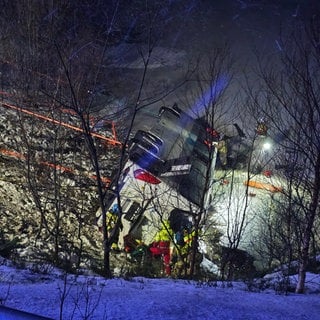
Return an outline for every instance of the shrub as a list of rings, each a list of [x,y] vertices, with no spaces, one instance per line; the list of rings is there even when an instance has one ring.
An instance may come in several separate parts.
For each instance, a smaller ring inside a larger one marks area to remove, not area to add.
[[[21,247],[20,242],[19,244],[19,239],[15,237],[16,238],[10,239],[12,240],[7,239],[2,231],[0,231],[0,256],[4,257],[5,258],[10,258],[15,251],[17,249]]]

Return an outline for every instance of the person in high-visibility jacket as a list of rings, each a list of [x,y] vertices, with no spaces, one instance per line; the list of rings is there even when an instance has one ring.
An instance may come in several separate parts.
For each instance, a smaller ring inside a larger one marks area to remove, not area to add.
[[[115,251],[119,251],[119,248],[118,243],[120,230],[122,226],[116,227],[117,225],[118,219],[120,219],[120,212],[119,208],[117,204],[116,204],[107,212],[106,217],[107,229],[109,236],[109,237],[113,237],[113,241],[111,245],[111,249]]]
[[[226,166],[227,164],[227,156],[228,152],[226,140],[220,140],[217,145],[217,148],[219,157],[221,164],[221,165]]]
[[[194,231],[185,230],[183,240],[184,240],[184,244],[185,245],[181,246],[181,255],[185,256],[189,254],[192,248],[194,236],[195,236],[195,231],[193,230]]]
[[[162,226],[155,236],[151,246],[150,251],[153,257],[161,256],[163,261],[164,266],[164,270],[167,276],[171,274],[170,258],[170,243],[172,239],[173,235],[173,232],[170,226],[170,222],[166,220],[162,222]]]
[[[188,264],[190,259],[190,254],[192,250],[193,241],[195,236],[195,231],[190,228],[190,226],[185,226],[177,235],[176,233],[176,241],[173,253],[172,254],[172,259],[173,271],[176,276],[181,276],[183,273],[185,269],[185,272],[188,268]]]

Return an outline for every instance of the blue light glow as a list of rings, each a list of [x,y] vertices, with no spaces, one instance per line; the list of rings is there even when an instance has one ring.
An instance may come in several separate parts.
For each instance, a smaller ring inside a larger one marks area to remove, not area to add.
[[[216,81],[212,81],[211,85],[198,99],[193,106],[190,111],[195,115],[199,117],[203,116],[206,110],[208,110],[209,105],[216,100],[217,100],[223,91],[227,86],[229,82],[229,77],[225,75],[220,76]]]

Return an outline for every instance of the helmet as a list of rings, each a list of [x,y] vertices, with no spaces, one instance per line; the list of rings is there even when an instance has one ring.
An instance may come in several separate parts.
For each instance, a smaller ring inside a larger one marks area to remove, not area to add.
[[[119,206],[118,204],[114,204],[112,207],[111,211],[116,214],[119,214],[120,213]]]
[[[187,221],[189,222],[186,224],[184,229],[189,233],[192,231],[193,226],[191,221]]]

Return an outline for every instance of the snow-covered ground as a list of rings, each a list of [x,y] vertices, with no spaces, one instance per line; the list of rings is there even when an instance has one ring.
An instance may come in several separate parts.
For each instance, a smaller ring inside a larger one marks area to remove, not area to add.
[[[320,276],[309,274],[307,281],[308,293],[304,295],[291,294],[287,295],[279,295],[272,289],[256,292],[250,292],[245,284],[240,282],[224,285],[220,282],[214,282],[204,283],[171,279],[154,279],[140,278],[107,280],[101,277],[92,275],[82,276],[65,275],[61,272],[47,266],[38,267],[43,273],[37,273],[29,268],[18,269],[10,265],[7,261],[3,261],[0,268],[0,319],[27,319],[14,316],[10,317],[8,310],[3,310],[2,306],[13,308],[55,319],[106,319],[110,320],[133,319],[220,319],[241,319],[246,320],[255,319],[319,319],[320,309],[319,293],[320,283]]]

